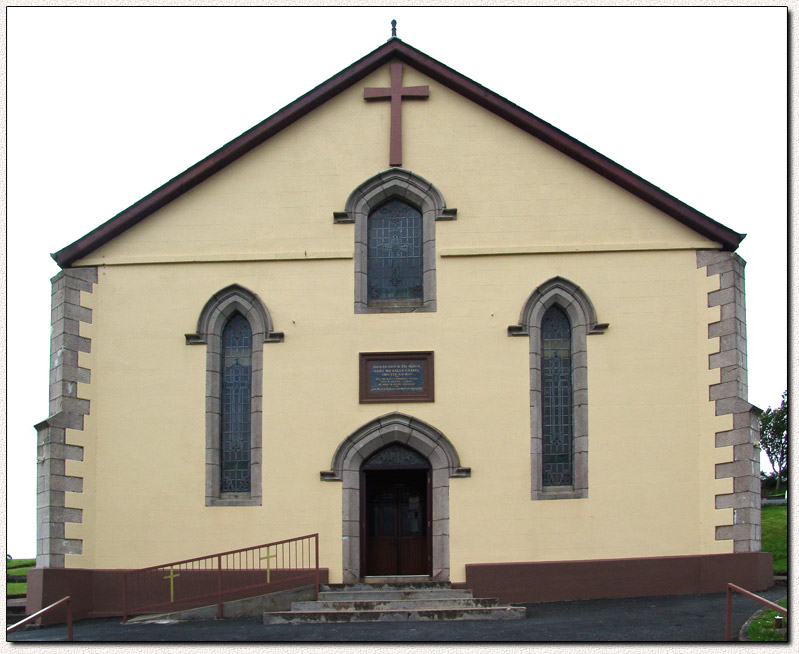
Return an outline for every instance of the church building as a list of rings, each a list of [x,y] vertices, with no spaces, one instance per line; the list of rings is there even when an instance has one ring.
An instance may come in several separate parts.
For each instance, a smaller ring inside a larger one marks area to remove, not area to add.
[[[54,255],[62,271],[52,279],[50,416],[36,426],[38,434],[38,566],[30,574],[28,611],[71,594],[79,616],[121,615],[122,572],[318,533],[318,562],[331,584],[407,576],[447,582],[508,603],[722,591],[732,581],[755,591],[772,585],[771,555],[760,552],[758,413],[748,402],[743,259],[734,253],[743,237],[528,112],[395,37]]]

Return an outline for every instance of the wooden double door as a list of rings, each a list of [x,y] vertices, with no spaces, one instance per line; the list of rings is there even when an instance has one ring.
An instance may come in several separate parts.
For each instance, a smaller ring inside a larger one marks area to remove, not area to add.
[[[362,550],[362,576],[431,575],[431,469],[408,468],[366,470],[362,471],[362,530],[364,546]]]

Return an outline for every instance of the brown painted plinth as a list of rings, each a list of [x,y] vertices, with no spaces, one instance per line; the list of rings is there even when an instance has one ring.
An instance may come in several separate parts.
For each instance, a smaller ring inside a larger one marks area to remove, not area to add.
[[[122,594],[124,569],[102,569],[36,568],[29,571],[27,591],[26,614],[31,614],[47,606],[68,595],[72,598],[73,620],[100,617],[114,617],[123,615],[123,599]],[[272,574],[272,584],[265,592],[281,591],[293,585],[307,585],[307,579],[296,583],[286,582],[287,585],[278,583],[281,576],[296,575],[296,571],[284,571],[274,570]],[[66,614],[57,609],[42,619],[42,624],[54,624],[66,621]],[[231,582],[231,588],[240,582],[241,571],[223,571],[224,583]],[[328,568],[320,568],[320,583],[328,583],[329,573]],[[226,601],[240,598],[233,593],[225,597]]]
[[[465,586],[472,590],[476,597],[496,597],[503,603],[525,603],[703,593],[726,592],[726,583],[733,583],[752,591],[763,590],[773,585],[773,565],[771,553],[753,552],[747,553],[549,562],[467,564]]]

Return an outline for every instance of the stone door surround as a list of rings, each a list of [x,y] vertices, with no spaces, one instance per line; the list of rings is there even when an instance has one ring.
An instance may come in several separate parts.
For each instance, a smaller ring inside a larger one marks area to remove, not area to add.
[[[356,583],[361,577],[360,565],[361,557],[360,526],[361,488],[361,467],[370,456],[385,446],[395,442],[400,443],[414,450],[429,461],[432,471],[432,579],[446,582],[450,577],[449,550],[449,481],[451,477],[470,477],[472,469],[461,466],[458,454],[451,442],[439,430],[413,417],[399,413],[393,413],[375,419],[355,431],[341,442],[332,459],[331,470],[320,472],[322,481],[339,481],[343,483],[342,493],[343,583]]]

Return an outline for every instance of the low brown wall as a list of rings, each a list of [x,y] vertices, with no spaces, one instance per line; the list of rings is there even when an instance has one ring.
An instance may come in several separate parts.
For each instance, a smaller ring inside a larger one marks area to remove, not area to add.
[[[750,590],[762,590],[773,585],[773,566],[771,553],[755,552],[749,553],[549,562],[467,564],[465,586],[473,590],[475,597],[495,597],[506,603],[524,603],[684,594],[726,592],[726,583],[734,583]]]
[[[26,610],[28,615],[45,607],[68,595],[72,598],[73,619],[123,616],[123,603],[122,594],[124,569],[107,569],[35,568],[29,571]],[[281,591],[291,587],[308,585],[308,579],[281,582],[281,577],[285,577],[292,573],[296,575],[297,571],[274,570],[272,574],[272,583],[264,592]],[[43,618],[43,624],[53,624],[65,621],[65,611],[57,609]],[[241,581],[242,571],[236,570],[223,572],[223,584],[232,583],[228,588]],[[328,568],[320,568],[320,583],[328,583],[329,573]],[[234,593],[226,596],[226,600],[237,599],[242,596]]]

